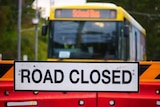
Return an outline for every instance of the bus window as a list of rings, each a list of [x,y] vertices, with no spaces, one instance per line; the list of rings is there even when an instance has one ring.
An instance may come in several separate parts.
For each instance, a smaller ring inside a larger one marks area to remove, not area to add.
[[[101,22],[93,21],[55,21],[52,23],[51,21],[52,26],[55,26],[54,29],[50,29],[52,30],[51,36],[52,36],[51,46],[53,46],[48,48],[53,50],[52,51],[50,57],[56,57],[58,58],[60,53],[64,53],[65,52],[69,53],[67,57],[64,55],[67,58],[81,58],[81,59],[85,58],[90,59],[88,58],[95,59],[118,59],[118,39],[116,31],[117,33],[117,28],[118,22],[107,22],[99,21]],[[66,46],[66,41],[72,39],[72,44],[70,40],[69,46],[70,45],[73,44],[70,47]]]

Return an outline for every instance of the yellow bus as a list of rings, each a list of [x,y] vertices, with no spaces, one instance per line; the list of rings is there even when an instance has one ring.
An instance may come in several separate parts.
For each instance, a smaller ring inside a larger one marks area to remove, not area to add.
[[[114,60],[129,61],[141,61],[146,60],[146,52],[145,37],[146,33],[144,28],[131,16],[121,7],[115,5],[110,3],[87,3],[83,5],[73,5],[59,6],[55,6],[51,9],[49,19],[49,39],[48,56],[49,60],[70,59],[82,59],[87,60],[108,61]],[[42,31],[43,34],[46,34],[46,25]]]

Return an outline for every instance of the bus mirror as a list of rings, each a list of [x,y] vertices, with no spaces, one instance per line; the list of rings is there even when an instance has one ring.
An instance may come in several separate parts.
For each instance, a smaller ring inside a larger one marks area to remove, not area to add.
[[[126,25],[124,27],[124,37],[129,37],[129,27],[130,26]]]
[[[48,27],[45,23],[45,25],[42,25],[42,36],[46,36],[47,35],[47,31]]]

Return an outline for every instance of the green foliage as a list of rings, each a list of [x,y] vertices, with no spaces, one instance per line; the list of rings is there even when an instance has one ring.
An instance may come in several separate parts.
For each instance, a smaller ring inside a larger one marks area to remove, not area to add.
[[[1,23],[0,30],[0,35],[2,35],[2,34],[5,30],[6,27],[4,26],[7,24],[6,15],[2,12],[4,12],[4,8],[0,7],[0,25]]]
[[[6,32],[11,31],[14,29],[15,25],[16,21],[15,23],[17,13],[16,13],[15,9],[16,11],[16,5],[12,5],[10,4],[14,4],[16,3],[12,0],[12,1],[5,0],[4,2],[4,0],[0,0],[0,19],[1,19],[3,20],[0,20],[1,26],[1,27],[3,30],[4,31],[8,31]]]
[[[16,60],[18,51],[17,50],[17,42],[18,36],[17,29],[18,5],[18,0],[16,0],[16,2],[13,0],[0,0],[0,5],[1,3],[0,10],[0,22],[1,26],[0,27],[0,39],[1,37],[0,44],[0,52],[3,56],[3,59],[11,59]],[[34,17],[34,13],[35,11],[30,7],[33,0],[28,0],[25,2],[26,1],[21,2],[23,3],[22,8],[23,6],[22,13],[22,21],[21,26],[22,24],[21,41],[21,60],[23,56],[24,55],[28,55],[28,60],[34,60],[35,58],[34,52],[35,46],[34,47],[35,34],[34,27],[35,27],[32,23],[32,18]],[[46,38],[42,38],[39,32],[38,50],[38,59],[41,60],[46,60],[47,54],[47,43]]]
[[[16,35],[15,32],[6,32],[1,35],[1,39],[0,46],[1,46],[0,49],[0,53],[3,54],[3,59],[15,59],[16,55],[16,52],[15,51],[17,47],[16,44],[17,46],[16,42],[17,43]]]
[[[27,28],[26,31],[22,32],[22,55],[28,55],[28,60],[34,60],[35,58],[35,32],[34,28],[32,29],[30,30],[32,31],[27,31]],[[38,60],[46,60],[47,58],[47,38],[45,37],[41,37],[40,33],[39,31],[38,44]]]

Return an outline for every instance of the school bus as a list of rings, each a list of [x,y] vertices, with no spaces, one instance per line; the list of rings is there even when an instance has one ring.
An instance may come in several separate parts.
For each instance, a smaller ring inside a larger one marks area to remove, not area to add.
[[[124,10],[124,9],[113,4],[97,3],[86,3],[88,4],[78,6],[74,5],[75,6],[69,6],[53,8],[52,7],[49,19],[49,38],[48,59],[64,59],[66,58],[71,59],[86,59],[109,60],[114,60],[137,61],[141,61],[146,60],[145,39],[146,33],[144,28]],[[69,49],[65,44],[72,45]]]
[[[72,106],[77,107],[83,106],[88,107],[129,107],[160,107],[160,101],[160,62],[146,61],[146,46],[145,42],[146,32],[144,28],[130,15],[121,7],[114,4],[106,3],[88,3],[79,5],[56,6],[52,7],[49,16],[47,25],[42,27],[42,34],[45,35],[48,33],[48,62],[38,62],[4,61],[0,61],[0,107],[8,107],[12,106],[15,107],[19,106],[28,107],[32,106],[37,107],[59,107],[61,106],[68,107]],[[78,88],[75,88],[79,91],[73,90],[69,91],[72,87],[62,78],[59,78],[67,76],[64,72],[71,68],[74,68],[68,75],[70,78],[72,85],[77,84]],[[133,90],[127,85],[132,80],[128,77],[137,78],[134,83],[137,84],[136,91],[128,91],[128,89]],[[130,65],[136,63],[137,67],[131,74],[128,69],[123,72],[116,70],[131,67]],[[100,82],[105,83],[112,82],[111,86],[105,88],[107,90],[97,91],[102,89],[101,85],[96,85]],[[61,88],[53,91],[48,89],[59,86]],[[88,86],[93,86],[88,90],[82,91]],[[88,71],[90,75],[85,72],[86,69],[92,70],[92,72]],[[107,66],[103,72],[98,72],[104,67]],[[81,72],[75,68],[82,67]],[[49,67],[44,71],[40,70],[45,68],[45,66]],[[36,69],[37,65],[41,67],[41,69]],[[52,71],[56,76],[52,78]],[[24,84],[23,85],[19,84],[21,80]],[[97,89],[95,91],[91,89],[93,87]],[[26,67],[25,63],[31,64]],[[63,81],[64,86],[59,84]],[[55,67],[60,66],[61,70]],[[52,85],[48,83],[52,81]],[[123,63],[127,64],[129,65],[123,65]],[[120,87],[124,85],[127,87]],[[97,70],[94,66],[98,67]],[[115,90],[112,90],[113,86]]]

